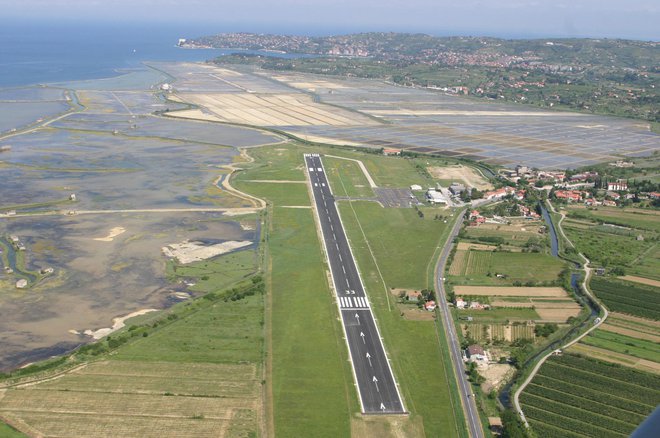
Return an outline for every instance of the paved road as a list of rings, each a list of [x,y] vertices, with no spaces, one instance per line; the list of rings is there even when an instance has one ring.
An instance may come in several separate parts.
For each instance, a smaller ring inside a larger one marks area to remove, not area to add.
[[[437,265],[436,275],[437,283],[437,296],[439,303],[441,316],[448,342],[454,370],[457,376],[461,401],[466,417],[470,436],[474,438],[480,438],[484,437],[483,430],[477,409],[471,386],[466,374],[461,350],[455,328],[447,302],[443,278],[448,257],[451,251],[453,239],[457,236],[463,221],[465,211],[463,211],[457,219],[454,228],[450,234]]]
[[[305,159],[307,170],[311,185],[326,252],[329,262],[335,291],[350,355],[355,379],[363,413],[368,414],[404,414],[405,410],[389,363],[360,277],[323,167],[320,156],[316,154],[306,154]]]

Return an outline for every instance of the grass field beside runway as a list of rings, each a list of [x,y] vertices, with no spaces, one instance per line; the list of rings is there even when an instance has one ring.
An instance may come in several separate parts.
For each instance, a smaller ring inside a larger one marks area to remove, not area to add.
[[[396,427],[410,436],[462,436],[454,416],[448,381],[452,371],[444,369],[442,351],[433,321],[406,321],[396,313],[388,313],[383,289],[360,233],[345,211],[346,205],[340,205],[342,217],[369,294],[373,302],[386,349],[393,362],[395,377],[400,386],[409,417],[371,418],[356,415],[360,410],[341,329],[322,263],[320,246],[311,210],[274,208],[268,237],[272,266],[272,322],[273,398],[275,433],[287,436],[323,435],[334,436],[395,435]],[[433,269],[434,263],[430,263],[437,245],[446,238],[447,224],[430,216],[421,220],[414,209],[384,209],[375,203],[355,203],[356,207],[372,221],[367,228],[370,243],[378,242],[379,260],[385,263],[388,274],[398,285],[423,288],[427,285],[427,268]],[[268,193],[259,191],[266,185],[241,181],[293,177],[289,171],[303,164],[303,153],[324,153],[324,149],[287,145],[274,148],[251,149],[250,153],[257,161],[232,184],[255,195],[268,197]],[[417,171],[410,161],[334,149],[327,149],[327,153],[378,163],[378,174],[383,175],[400,170],[407,181],[417,180]],[[333,162],[325,157],[326,172],[331,175]],[[288,204],[284,190],[278,198],[280,205]],[[335,186],[332,192],[339,194]],[[295,184],[280,184],[289,187]]]
[[[327,176],[335,196],[345,196],[361,198],[372,198],[376,196],[370,187],[369,182],[362,171],[357,162],[329,157],[323,157],[323,162],[326,168]]]
[[[335,305],[329,286],[312,210],[275,208],[271,212],[268,232],[268,251],[272,265],[269,270],[271,274],[272,398],[274,429],[276,436],[316,436],[323,437],[350,436],[351,415],[360,410]],[[303,149],[295,146],[283,148],[262,148],[250,151],[257,161],[251,169],[241,173],[241,178],[234,182],[235,186],[255,196],[266,198],[275,205],[312,205],[306,192],[304,203],[301,198],[301,190],[307,191],[307,186],[299,184],[273,184],[242,182],[241,180],[256,180],[294,178],[291,171],[303,164]]]
[[[391,287],[427,288],[427,268],[439,242],[444,242],[448,224],[430,219],[420,219],[414,209],[384,209],[374,203],[358,202],[349,203],[340,203],[341,216],[376,316],[395,375],[400,385],[406,406],[413,418],[421,416],[426,436],[465,436],[462,413],[453,411],[452,396],[448,379],[453,378],[451,369],[446,369],[442,354],[448,354],[439,341],[433,321],[410,321],[402,318],[389,291]],[[374,264],[370,248],[378,264]],[[387,306],[390,299],[391,309]]]

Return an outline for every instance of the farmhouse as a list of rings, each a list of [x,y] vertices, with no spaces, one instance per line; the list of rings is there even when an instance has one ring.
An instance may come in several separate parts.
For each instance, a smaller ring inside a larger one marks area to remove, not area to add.
[[[528,218],[536,218],[540,217],[538,213],[526,206],[521,204],[522,205],[518,205],[518,209],[521,215]]]
[[[387,156],[397,156],[401,155],[401,150],[399,149],[390,148],[386,148],[384,149],[383,150],[383,154]]]
[[[25,279],[19,279],[16,283],[16,285],[15,285],[17,289],[23,289],[27,287],[28,283],[29,282]]]
[[[481,346],[475,344],[467,347],[465,351],[465,356],[468,362],[486,363],[488,362],[488,358],[484,350]]]
[[[469,309],[474,310],[484,310],[490,308],[490,306],[489,305],[485,305],[477,301],[471,301],[469,304]]]
[[[406,293],[406,297],[407,301],[417,303],[415,302],[419,302],[422,298],[422,296],[421,292],[417,291],[410,291]]]
[[[455,300],[455,307],[458,309],[463,309],[467,306],[468,302],[464,301],[462,297],[456,297]]]
[[[424,306],[425,310],[429,311],[433,311],[435,310],[437,306],[435,302],[435,301],[430,300],[432,301],[427,301]]]

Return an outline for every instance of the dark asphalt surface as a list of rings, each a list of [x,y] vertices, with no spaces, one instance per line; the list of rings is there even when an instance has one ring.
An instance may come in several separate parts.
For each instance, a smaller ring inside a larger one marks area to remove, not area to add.
[[[442,252],[436,268],[437,288],[437,294],[439,305],[439,311],[446,334],[454,370],[456,372],[461,401],[466,418],[470,437],[475,438],[483,438],[484,434],[472,389],[471,384],[468,379],[458,338],[447,302],[443,276],[445,271],[445,267],[452,247],[454,238],[458,235],[465,215],[465,209],[459,215]]]
[[[319,220],[339,306],[363,413],[368,414],[401,414],[406,412],[403,405],[395,380],[386,356],[379,332],[377,327],[340,219],[333,194],[328,183],[321,159],[317,154],[305,154],[305,161],[313,192],[315,205]]]

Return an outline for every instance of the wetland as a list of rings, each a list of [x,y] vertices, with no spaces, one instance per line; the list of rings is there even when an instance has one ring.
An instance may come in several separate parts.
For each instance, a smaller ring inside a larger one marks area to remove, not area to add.
[[[263,131],[199,121],[170,119],[157,115],[160,111],[182,109],[185,105],[167,100],[158,86],[161,81],[174,79],[146,66],[141,73],[132,72],[114,79],[0,90],[0,148],[7,146],[0,156],[0,236],[3,268],[0,272],[0,372],[68,351],[94,339],[88,334],[113,325],[113,320],[146,309],[160,309],[197,293],[190,282],[168,276],[168,261],[161,248],[182,241],[211,242],[216,245],[234,241],[255,242],[259,239],[258,215],[248,214],[252,203],[232,196],[213,184],[239,155],[238,148],[283,142],[281,137]],[[24,249],[16,250],[11,244],[11,236],[17,237]],[[237,251],[254,251],[254,245],[243,244]],[[16,288],[20,278],[28,281],[25,288]]]

